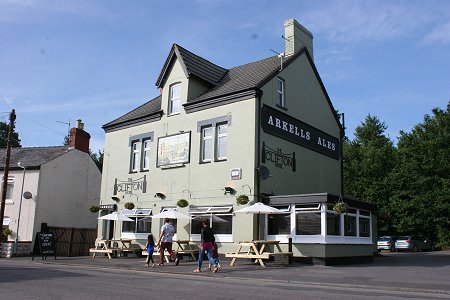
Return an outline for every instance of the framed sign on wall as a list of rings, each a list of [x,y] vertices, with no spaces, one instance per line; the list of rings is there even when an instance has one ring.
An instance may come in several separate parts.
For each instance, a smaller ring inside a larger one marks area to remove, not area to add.
[[[191,132],[185,132],[179,134],[161,137],[158,140],[158,148],[157,167],[182,164],[189,163],[190,157],[190,140]]]

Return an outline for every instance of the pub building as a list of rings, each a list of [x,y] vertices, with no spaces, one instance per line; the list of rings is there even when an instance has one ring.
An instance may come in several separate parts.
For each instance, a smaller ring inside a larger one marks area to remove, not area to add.
[[[100,217],[116,211],[132,219],[132,223],[98,220],[98,239],[130,239],[137,244],[144,245],[149,232],[158,236],[163,220],[150,217],[166,210],[178,210],[191,218],[174,220],[176,239],[189,240],[195,245],[200,239],[200,221],[208,217],[216,234],[220,253],[233,252],[240,240],[278,240],[283,250],[292,249],[294,260],[328,264],[347,262],[370,261],[373,257],[376,232],[375,207],[359,200],[342,195],[342,162],[341,149],[343,128],[314,64],[312,34],[294,19],[284,21],[285,53],[228,69],[219,66],[191,52],[177,44],[173,45],[156,81],[159,95],[133,110],[104,125],[105,141],[100,206]],[[259,201],[279,209],[282,213],[267,215],[240,214],[235,211]],[[333,204],[343,201],[350,206],[346,214],[335,214]],[[236,198],[243,195],[249,198],[248,204],[238,204]],[[177,205],[181,198],[189,205],[182,207]]]

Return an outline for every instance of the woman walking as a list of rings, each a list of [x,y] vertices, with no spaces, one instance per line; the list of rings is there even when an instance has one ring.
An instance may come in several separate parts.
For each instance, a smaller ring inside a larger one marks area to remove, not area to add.
[[[210,228],[208,219],[205,219],[202,223],[203,228],[201,230],[201,237],[200,248],[198,258],[198,267],[193,271],[198,273],[201,272],[202,265],[204,252],[207,251],[207,256],[209,261],[212,266],[214,266],[213,272],[215,273],[219,270],[216,261],[213,259],[212,254],[213,243],[215,243],[215,239],[213,230]]]

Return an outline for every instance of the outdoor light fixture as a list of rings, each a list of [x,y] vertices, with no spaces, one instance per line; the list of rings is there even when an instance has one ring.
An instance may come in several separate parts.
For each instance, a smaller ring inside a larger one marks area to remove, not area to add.
[[[227,186],[225,188],[224,186],[225,194],[227,193],[231,193],[230,194],[234,193],[235,190],[231,187]]]
[[[116,196],[118,195],[114,195],[110,198],[113,200],[117,202],[120,202],[120,198],[118,197]]]
[[[155,194],[155,197],[160,197],[158,198],[164,199],[165,197],[166,196],[162,193],[158,192]]]

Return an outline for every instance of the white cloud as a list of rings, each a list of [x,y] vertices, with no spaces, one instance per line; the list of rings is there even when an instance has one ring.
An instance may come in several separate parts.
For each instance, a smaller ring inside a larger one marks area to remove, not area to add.
[[[331,3],[331,5],[321,8],[306,15],[306,21],[311,24],[312,30],[323,34],[329,41],[335,43],[363,43],[369,41],[373,42],[389,40],[401,37],[409,36],[414,33],[416,29],[429,20],[429,16],[426,11],[410,2],[393,2],[381,5],[378,1],[337,1]]]
[[[450,44],[450,21],[446,23],[436,26],[429,34],[425,36],[424,41],[426,43],[433,43]]]

